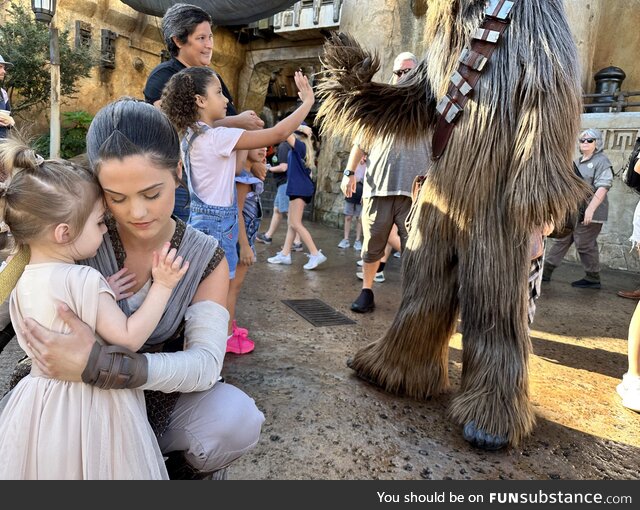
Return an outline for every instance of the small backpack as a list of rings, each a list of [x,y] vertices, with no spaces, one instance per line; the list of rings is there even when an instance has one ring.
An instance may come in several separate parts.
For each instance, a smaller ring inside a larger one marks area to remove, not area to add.
[[[640,174],[634,171],[634,167],[640,153],[640,137],[637,137],[635,144],[632,151],[625,168],[622,171],[622,178],[623,182],[637,193],[640,194]]]

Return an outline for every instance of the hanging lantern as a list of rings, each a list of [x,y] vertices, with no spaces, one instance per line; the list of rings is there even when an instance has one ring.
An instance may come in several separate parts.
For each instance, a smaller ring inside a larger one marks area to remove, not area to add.
[[[31,0],[32,11],[35,13],[35,20],[49,24],[51,20],[55,14],[57,0]]]

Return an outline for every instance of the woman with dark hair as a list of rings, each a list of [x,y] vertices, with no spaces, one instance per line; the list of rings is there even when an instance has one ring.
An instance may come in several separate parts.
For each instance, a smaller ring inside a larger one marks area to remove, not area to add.
[[[185,68],[197,66],[209,66],[212,58],[213,48],[212,18],[206,11],[194,5],[178,3],[168,8],[162,20],[162,33],[167,48],[171,55],[171,59],[156,66],[148,77],[144,90],[145,101],[158,107],[161,102],[162,91],[171,77]],[[227,117],[219,122],[221,126],[238,128],[248,130],[261,129],[265,123],[250,109],[238,115],[233,103],[233,99],[226,85],[219,76],[224,96],[228,99]],[[189,216],[188,203],[188,191],[183,187],[178,187],[175,192],[176,200],[174,214],[186,222]]]
[[[188,226],[173,216],[174,194],[181,172],[178,135],[167,117],[157,109],[141,101],[122,99],[105,106],[95,117],[87,134],[87,150],[92,169],[101,185],[109,212],[108,231],[96,256],[81,262],[95,268],[107,277],[118,272],[121,279],[131,280],[130,297],[119,302],[126,315],[133,313],[144,299],[150,286],[152,253],[167,242],[190,264],[188,271],[174,290],[161,321],[138,354],[122,348],[106,348],[96,342],[90,329],[67,309],[58,310],[70,329],[70,334],[53,333],[30,319],[25,319],[25,335],[33,351],[34,362],[45,376],[71,381],[82,381],[106,390],[125,388],[152,390],[145,393],[149,418],[163,454],[168,456],[167,467],[171,478],[222,478],[227,466],[256,445],[264,418],[251,398],[238,389],[219,380],[226,349],[228,313],[225,307],[229,283],[229,271],[223,252],[215,239]]]

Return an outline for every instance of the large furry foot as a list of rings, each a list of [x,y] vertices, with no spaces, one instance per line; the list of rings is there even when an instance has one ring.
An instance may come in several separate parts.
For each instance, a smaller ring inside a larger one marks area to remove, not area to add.
[[[463,438],[473,446],[486,450],[493,451],[499,450],[507,446],[508,442],[509,442],[506,436],[501,436],[489,434],[482,429],[477,427],[475,421],[469,421],[463,428]]]
[[[366,382],[372,385],[377,387],[381,387],[381,384],[372,378],[366,376],[366,374],[356,370],[354,367],[354,359],[351,357],[349,357],[346,362],[346,366],[354,370],[357,377]]]

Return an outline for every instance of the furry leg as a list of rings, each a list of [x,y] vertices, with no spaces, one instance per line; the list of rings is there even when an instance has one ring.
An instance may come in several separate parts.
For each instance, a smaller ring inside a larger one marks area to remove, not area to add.
[[[493,246],[471,240],[468,257],[460,262],[461,294],[460,299],[463,339],[463,367],[460,393],[452,401],[449,411],[452,420],[463,426],[465,439],[475,446],[491,450],[502,448],[508,444],[516,445],[530,433],[535,423],[535,417],[529,401],[528,358],[531,347],[527,321],[529,256],[527,243],[508,248],[508,242],[500,242],[500,237],[505,241],[510,238],[512,243],[515,236],[501,236],[497,232]],[[495,257],[511,262],[506,268]]]
[[[450,242],[437,236],[429,237],[413,228],[403,255],[403,273],[402,300],[397,314],[390,328],[382,338],[359,350],[348,364],[360,377],[393,393],[407,395],[420,400],[448,389],[448,351],[449,339],[455,330],[458,313],[457,288],[457,258]],[[422,216],[429,216],[431,224],[436,223],[441,227],[447,218],[431,206],[424,206]]]

